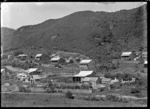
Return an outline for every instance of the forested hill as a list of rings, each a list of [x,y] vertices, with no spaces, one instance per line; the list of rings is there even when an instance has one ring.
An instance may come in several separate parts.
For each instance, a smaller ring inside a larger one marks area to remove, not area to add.
[[[7,46],[10,46],[9,43],[12,39],[13,36],[12,36],[15,31],[15,29],[13,29],[5,27],[1,27],[1,46],[4,46],[6,50]]]
[[[90,57],[99,61],[103,61],[115,58],[119,55],[121,51],[127,51],[143,49],[147,49],[147,28],[147,18],[146,20],[147,4],[138,8],[133,9],[129,10],[123,10],[115,12],[110,13],[106,12],[100,12],[84,11],[76,12],[74,13],[59,19],[51,19],[37,25],[30,25],[21,27],[16,30],[12,36],[12,39],[6,45],[4,49],[8,50],[20,48],[24,48],[28,49],[35,48],[35,49],[42,48],[49,50],[56,49],[66,51],[76,52],[84,54]]]

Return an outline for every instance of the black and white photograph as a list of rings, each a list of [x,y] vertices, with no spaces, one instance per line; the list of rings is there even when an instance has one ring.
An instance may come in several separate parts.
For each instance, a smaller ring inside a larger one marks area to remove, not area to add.
[[[147,107],[148,88],[147,75],[147,60],[147,6],[147,2],[1,2],[1,72],[1,107]]]

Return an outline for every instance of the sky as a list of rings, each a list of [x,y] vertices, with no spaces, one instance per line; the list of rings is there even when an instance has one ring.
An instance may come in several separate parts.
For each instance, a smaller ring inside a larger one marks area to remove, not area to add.
[[[100,11],[113,12],[125,9],[132,9],[143,5],[147,3],[145,2],[44,2],[35,2],[21,3],[17,2],[13,3],[9,2],[10,3],[6,2],[1,4],[1,26],[3,27],[7,27],[11,28],[16,29],[22,26],[36,24],[43,22],[46,20],[51,19],[57,19],[73,13],[75,12],[88,10],[95,11]]]

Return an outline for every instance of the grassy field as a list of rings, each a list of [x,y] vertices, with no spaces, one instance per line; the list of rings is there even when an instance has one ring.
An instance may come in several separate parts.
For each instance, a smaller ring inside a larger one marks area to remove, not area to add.
[[[1,94],[1,106],[4,107],[132,107],[136,106],[136,104],[128,103],[113,102],[107,101],[88,101],[76,99],[68,99],[63,95],[46,94],[19,94],[13,93],[15,94],[10,94],[6,93],[8,94]]]

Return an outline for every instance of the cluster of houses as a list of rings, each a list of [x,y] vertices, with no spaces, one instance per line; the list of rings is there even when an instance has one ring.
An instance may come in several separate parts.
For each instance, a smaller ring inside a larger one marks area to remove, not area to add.
[[[92,59],[81,59],[79,63],[80,72],[79,73],[72,76],[71,77],[74,83],[78,82],[86,84],[91,84],[94,89],[95,87],[95,89],[99,87],[105,87],[109,84],[113,84],[117,82],[119,82],[119,80],[115,78],[116,79],[113,79],[102,77],[97,76],[96,72],[92,69],[92,67],[93,63],[94,63]],[[27,70],[25,71],[27,72],[19,73],[17,74],[16,78],[21,81],[25,82],[34,83],[39,80],[46,77],[40,76],[41,71],[36,68],[31,68]],[[133,60],[135,61],[142,57],[144,61],[144,65],[147,66],[147,52],[143,52],[142,54],[138,53],[138,54],[131,52],[123,52],[121,55],[121,60],[129,60],[127,61]],[[59,55],[53,54],[50,56],[50,60],[53,64],[57,64],[64,61],[68,63],[69,63],[71,59],[69,58],[61,58]],[[25,59],[29,56],[25,54],[21,54],[15,57],[21,59]],[[37,54],[34,58],[39,61],[42,58],[43,54]],[[133,77],[131,81],[125,81],[121,80],[121,83],[127,83],[134,82],[135,80]],[[4,69],[1,69],[1,73],[5,71]]]
[[[128,61],[141,62],[141,60],[144,65],[144,67],[147,67],[147,52],[122,52],[121,56],[121,60],[124,61]]]

